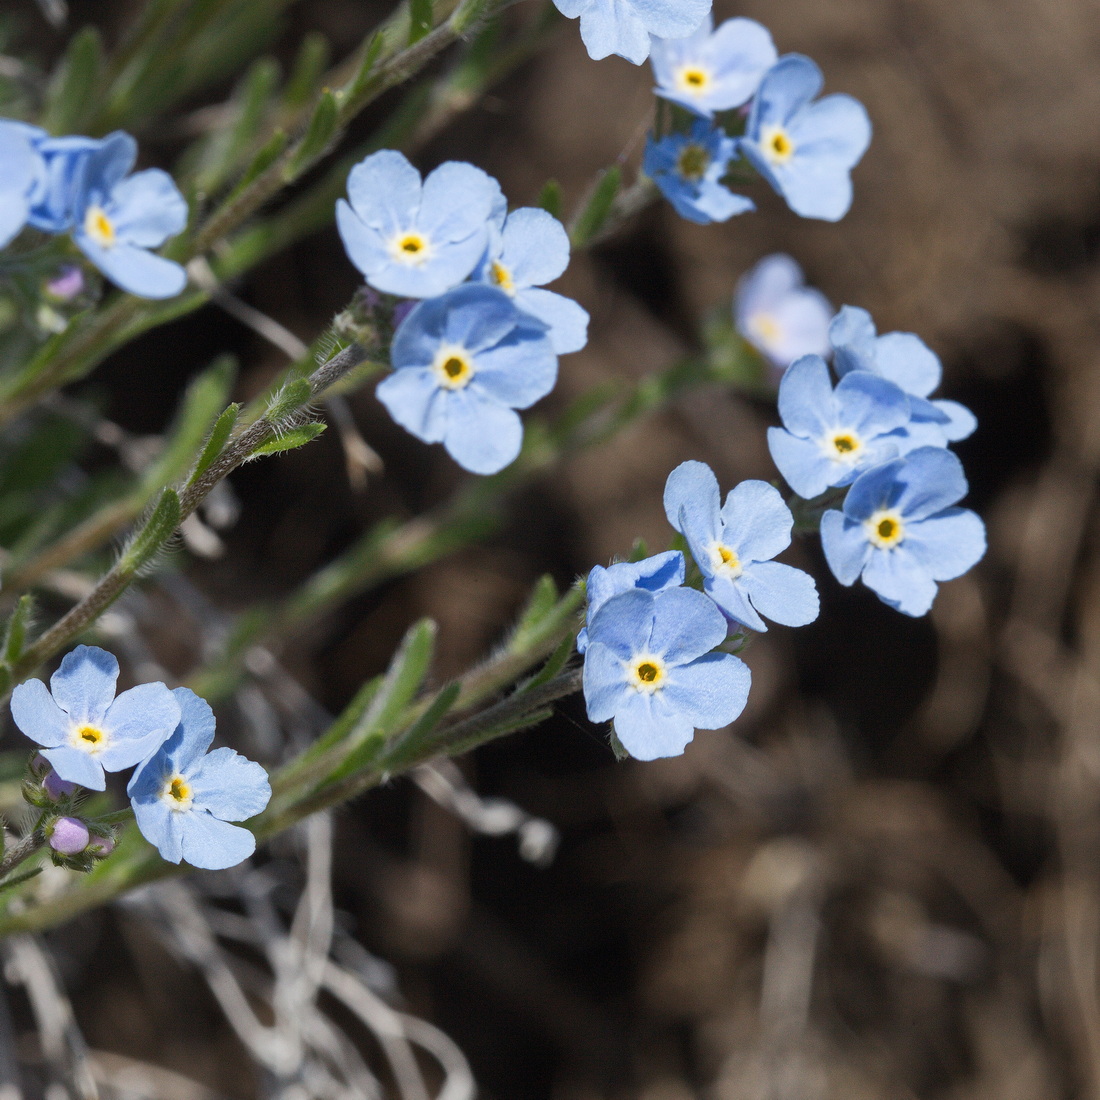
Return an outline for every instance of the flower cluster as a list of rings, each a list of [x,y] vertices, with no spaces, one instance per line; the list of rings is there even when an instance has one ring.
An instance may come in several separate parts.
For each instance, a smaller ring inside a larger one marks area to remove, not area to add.
[[[187,688],[168,689],[162,682],[142,684],[116,695],[119,662],[106,650],[81,644],[64,657],[48,686],[34,678],[15,687],[10,706],[17,727],[41,748],[42,765],[32,762],[32,801],[37,805],[58,804],[63,810],[74,807],[80,789],[105,790],[105,773],[136,767],[127,789],[140,832],[171,862],[186,861],[199,868],[222,869],[239,863],[255,850],[254,834],[230,822],[243,821],[264,810],[271,793],[264,768],[225,747],[208,753],[214,735],[215,721],[209,705]],[[64,813],[49,820],[50,844],[54,851],[72,860],[88,854],[101,858],[111,850],[110,836],[95,834],[80,818]]]
[[[783,625],[800,626],[816,620],[819,606],[815,583],[805,572],[772,560],[790,545],[793,516],[775,488],[761,481],[742,481],[722,502],[716,477],[706,464],[689,460],[675,469],[667,480],[664,501],[669,522],[685,539],[703,588],[685,587],[686,565],[682,552],[672,551],[637,562],[594,568],[589,575],[587,623],[576,644],[585,658],[583,680],[589,719],[612,722],[621,745],[636,759],[648,760],[682,753],[696,728],[717,729],[735,721],[747,702],[751,678],[747,666],[734,653],[717,651],[729,638],[767,629],[763,616]]]
[[[187,281],[181,265],[151,252],[186,227],[188,206],[170,176],[158,168],[132,173],[137,156],[136,141],[127,133],[115,132],[100,140],[80,136],[52,137],[34,126],[0,119],[0,248],[8,245],[26,226],[51,235],[70,233],[75,244],[104,275],[122,289],[143,298],[162,299],[179,295]]]
[[[828,363],[816,353],[802,356],[787,369],[779,386],[779,413],[783,426],[769,429],[768,440],[772,458],[792,489],[806,500],[819,498],[842,507],[825,510],[820,523],[825,556],[835,576],[846,586],[861,578],[886,603],[913,617],[928,613],[937,591],[937,583],[962,575],[983,556],[986,543],[983,523],[975,513],[956,506],[968,490],[960,461],[946,447],[971,435],[977,424],[972,412],[956,402],[930,399],[943,374],[939,358],[916,336],[907,332],[878,335],[867,311],[846,306],[833,318],[828,330],[837,382],[834,386]]]
[[[375,291],[420,300],[400,322],[389,353],[394,372],[378,386],[377,395],[398,423],[424,442],[440,442],[458,463],[474,473],[489,474],[504,468],[519,455],[523,429],[516,409],[525,409],[550,392],[556,381],[559,355],[579,350],[586,344],[588,315],[576,302],[543,288],[562,274],[569,263],[569,238],[560,222],[542,209],[522,208],[510,213],[498,182],[469,163],[447,162],[423,179],[401,153],[385,149],[366,158],[348,174],[348,200],[337,203],[337,225],[349,257]]]
[[[824,76],[813,60],[795,53],[779,57],[768,30],[748,18],[730,19],[715,29],[709,12],[690,36],[654,37],[651,54],[658,96],[688,113],[685,122],[663,137],[649,136],[643,168],[682,217],[701,224],[724,220],[755,207],[750,198],[733,193],[725,183],[735,165],[756,170],[799,216],[835,221],[844,216],[853,201],[850,174],[870,144],[871,124],[864,107],[850,96],[833,94],[818,100]]]

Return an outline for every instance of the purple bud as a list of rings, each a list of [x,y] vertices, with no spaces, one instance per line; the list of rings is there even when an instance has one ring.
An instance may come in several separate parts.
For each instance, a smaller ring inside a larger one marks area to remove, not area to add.
[[[70,817],[61,817],[55,821],[50,831],[49,845],[56,851],[64,855],[71,856],[78,855],[86,849],[90,840],[90,835],[87,825],[78,818]]]
[[[116,843],[112,837],[92,834],[90,842],[88,847],[88,851],[102,857],[106,857],[114,850]]]
[[[29,767],[32,773],[35,777],[40,779],[50,772],[52,768],[48,760],[40,753],[36,753],[30,762]]]
[[[43,789],[51,800],[56,802],[72,794],[77,788],[76,784],[63,780],[51,769],[42,781]]]
[[[80,268],[74,265],[65,265],[54,278],[48,281],[45,286],[46,293],[56,301],[63,302],[73,301],[84,289],[84,275]]]

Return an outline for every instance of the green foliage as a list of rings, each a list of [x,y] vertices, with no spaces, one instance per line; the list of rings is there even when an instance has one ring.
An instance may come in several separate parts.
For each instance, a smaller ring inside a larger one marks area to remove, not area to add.
[[[607,224],[614,202],[620,191],[622,179],[621,169],[616,165],[601,173],[581,209],[575,218],[570,228],[570,236],[574,248],[581,248],[588,244]]]
[[[73,37],[50,85],[42,125],[53,134],[62,135],[81,131],[93,116],[97,106],[104,66],[103,45],[98,30],[87,26]]]
[[[312,422],[294,427],[282,432],[276,437],[254,448],[251,453],[251,457],[257,457],[282,453],[299,448],[314,440],[328,428],[324,422]]]
[[[174,535],[179,524],[181,515],[179,498],[174,490],[165,488],[149,516],[121,555],[119,565],[121,572],[133,574],[149,564]]]
[[[19,660],[24,651],[29,624],[34,612],[34,597],[29,594],[24,594],[20,598],[6,625],[3,642],[3,664],[9,666]]]
[[[193,484],[213,463],[220,455],[234,428],[241,408],[239,404],[235,403],[228,406],[218,417],[211,429],[203,449],[196,462],[188,483]]]

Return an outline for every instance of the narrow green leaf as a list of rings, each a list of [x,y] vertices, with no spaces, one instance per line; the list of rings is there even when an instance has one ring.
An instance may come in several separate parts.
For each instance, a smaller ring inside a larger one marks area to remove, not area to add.
[[[370,81],[374,69],[381,55],[385,45],[385,36],[382,31],[377,31],[370,40],[364,53],[363,60],[354,76],[341,91],[340,101],[345,104],[354,104],[365,91]]]
[[[19,885],[39,875],[44,869],[40,866],[9,877],[0,882],[0,892]]]
[[[516,626],[511,644],[514,648],[522,648],[524,639],[537,632],[543,621],[554,612],[558,599],[557,587],[552,577],[544,575],[536,584],[525,608]]]
[[[575,636],[571,632],[563,640],[547,660],[541,669],[516,689],[515,696],[519,696],[545,684],[556,677],[565,667],[573,653],[576,642]]]
[[[180,522],[180,504],[178,495],[171,489],[165,489],[148,519],[123,552],[119,565],[126,572],[136,572],[153,559],[174,534]]]
[[[379,675],[366,682],[358,691],[350,702],[320,738],[301,755],[300,762],[305,763],[315,760],[345,739],[360,722],[363,715],[374,700],[384,681],[384,677]],[[293,769],[294,761],[287,769]]]
[[[424,37],[431,31],[434,19],[433,8],[433,0],[410,0],[409,10],[410,14],[410,29],[408,43],[411,46]]]
[[[7,623],[3,644],[3,660],[6,665],[13,665],[22,655],[25,645],[28,627],[34,608],[34,599],[29,593],[21,596]]]
[[[540,192],[535,205],[545,210],[554,217],[560,220],[562,216],[563,202],[563,192],[560,184],[555,178],[546,182]]]
[[[383,763],[386,769],[398,768],[415,756],[422,743],[431,736],[440,722],[453,707],[461,691],[460,684],[453,682],[442,688],[423,713],[409,729],[397,739],[391,750],[387,752]]]
[[[301,447],[311,442],[323,433],[327,428],[327,424],[320,422],[312,422],[289,429],[277,437],[255,448],[252,452],[251,458],[287,452]]]
[[[339,109],[336,98],[330,90],[324,90],[311,117],[305,133],[286,171],[286,177],[288,181],[295,178],[304,171],[328,149],[336,134],[339,118]]]
[[[303,39],[295,60],[283,94],[284,105],[292,110],[302,107],[315,92],[328,64],[330,53],[330,46],[325,36],[318,32],[310,32]]]
[[[188,484],[194,483],[210,466],[220,454],[232,431],[241,408],[240,404],[234,403],[225,408],[213,425],[204,447],[195,465]]]
[[[59,134],[70,133],[81,128],[84,120],[90,118],[98,102],[103,64],[103,47],[99,31],[93,27],[85,27],[73,37],[49,89],[44,125],[52,132]]]
[[[620,763],[630,759],[630,755],[619,739],[613,728],[611,728],[609,736],[609,740],[611,749],[616,760]]]
[[[620,189],[622,173],[618,166],[613,166],[601,174],[589,195],[583,208],[574,219],[570,234],[573,247],[583,247],[603,228],[611,211],[615,199]]]
[[[301,378],[296,378],[289,381],[272,396],[267,408],[266,415],[269,420],[276,423],[300,411],[303,406],[309,403],[312,397],[312,391],[308,380]]]

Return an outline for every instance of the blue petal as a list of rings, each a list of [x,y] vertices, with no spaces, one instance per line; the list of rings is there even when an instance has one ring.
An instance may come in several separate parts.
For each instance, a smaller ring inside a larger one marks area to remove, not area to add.
[[[614,52],[635,64],[641,64],[649,54],[651,34],[663,38],[685,37],[694,31],[711,5],[711,0],[553,0],[559,10],[568,17],[581,16],[581,37],[591,58],[599,60]]]
[[[812,287],[791,292],[776,308],[772,320],[778,328],[778,335],[769,341],[761,341],[756,344],[777,366],[784,367],[805,355],[823,356],[829,353],[828,326],[833,307],[821,292]]]
[[[813,578],[801,570],[777,562],[766,561],[750,564],[738,579],[757,611],[768,619],[789,627],[803,626],[817,619],[819,612],[819,599]]]
[[[78,645],[64,657],[59,668],[51,677],[50,686],[55,702],[79,725],[99,725],[114,698],[119,669],[118,662],[112,654],[98,647]]]
[[[920,520],[953,505],[966,494],[968,487],[961,463],[952,452],[938,448],[922,448],[909,453],[897,475],[901,488],[896,498],[897,506],[908,521]]]
[[[377,271],[391,261],[383,238],[377,230],[367,225],[344,199],[339,199],[336,205],[336,219],[338,231],[348,256],[354,266],[368,279]]]
[[[821,518],[820,530],[823,550],[830,569],[841,584],[850,586],[858,579],[870,556],[873,548],[867,538],[862,522],[848,517],[838,510],[827,510]]]
[[[182,858],[193,866],[201,869],[218,870],[236,866],[254,853],[256,845],[255,836],[246,829],[220,821],[204,811],[194,810],[175,813],[181,818],[182,844]]]
[[[375,394],[396,422],[416,437],[427,443],[442,442],[446,430],[448,397],[452,396],[440,388],[430,368],[405,367],[396,371],[377,386]]]
[[[509,269],[517,289],[542,286],[560,277],[569,265],[570,245],[568,235],[560,222],[545,210],[534,208],[521,208],[510,214],[504,227],[502,238],[501,262]]]
[[[261,765],[246,758],[228,748],[220,748],[205,756],[189,774],[195,808],[208,810],[215,817],[228,821],[242,821],[261,813],[269,802],[271,791],[266,770]]]
[[[721,653],[711,653],[670,672],[667,686],[659,693],[666,706],[688,720],[696,729],[719,729],[733,722],[744,711],[751,685],[751,673],[743,661],[734,655]]]
[[[932,403],[949,418],[944,430],[948,442],[956,442],[968,438],[977,428],[977,419],[971,411],[964,406],[954,401],[948,400],[937,400]]]
[[[973,511],[957,508],[950,508],[922,520],[907,524],[903,545],[916,562],[936,581],[951,580],[965,573],[983,557],[986,549],[986,532],[982,521]]]
[[[431,367],[444,335],[453,299],[449,294],[418,303],[399,324],[390,348],[390,360],[395,369],[410,367]],[[507,332],[509,327],[505,325],[502,331]]]
[[[670,665],[682,665],[694,660],[718,646],[726,639],[728,631],[726,620],[714,603],[702,593],[690,588],[674,588],[666,590],[654,597],[653,612],[655,616],[648,644],[653,654],[663,657]]]
[[[708,545],[717,540],[719,531],[720,491],[716,476],[707,464],[692,460],[680,464],[669,474],[664,491],[663,502],[667,519],[672,527],[700,546]]]
[[[468,163],[450,161],[439,166],[424,180],[418,226],[436,241],[477,243],[477,254],[470,267],[471,271],[488,243],[488,223],[500,186],[484,171]]]
[[[121,289],[142,298],[156,300],[173,297],[182,292],[187,282],[186,270],[177,263],[121,241],[106,250],[94,242],[79,228],[74,233],[74,241],[100,271]]]
[[[767,432],[768,446],[774,463],[786,481],[796,493],[808,500],[818,496],[835,483],[835,479],[847,469],[825,457],[818,442],[796,437],[784,429],[772,427]]]
[[[477,390],[475,386],[471,385],[449,394],[450,399],[447,404],[447,422],[442,442],[453,459],[470,472],[485,475],[495,473],[509,465],[519,454],[522,446],[523,424],[517,413]]]
[[[876,365],[876,329],[870,313],[864,309],[847,305],[842,307],[830,324],[829,337],[835,351],[834,366],[841,377],[853,370],[874,372]]]
[[[163,859],[174,864],[180,864],[182,857],[182,835],[181,820],[185,814],[170,809],[160,798],[147,801],[132,800],[132,805],[139,830],[146,839],[155,846]]]
[[[726,617],[736,623],[762,633],[767,631],[767,626],[750,602],[747,591],[738,580],[732,580],[727,576],[706,576],[704,583],[704,591],[715,603]]]
[[[549,330],[547,334],[556,353],[561,355],[579,351],[587,344],[588,336],[589,314],[577,302],[551,291],[538,288],[521,289],[516,295],[515,300],[518,309],[530,314],[548,326]]]
[[[768,561],[790,546],[793,516],[777,489],[765,481],[747,480],[739,484],[728,494],[720,514],[724,528],[722,540],[735,551],[742,563]]]
[[[834,94],[807,106],[790,120],[790,134],[796,150],[791,164],[798,162],[817,165],[823,171],[828,169],[837,173],[846,173],[862,158],[870,143],[872,133],[870,119],[862,103],[848,95]]]
[[[466,284],[412,311],[403,323],[402,328],[413,328],[424,323],[428,331],[440,331],[446,341],[458,345],[474,354],[495,346],[513,331],[524,319],[509,296],[498,288],[479,284]],[[436,318],[437,310],[441,318]]]
[[[109,213],[120,241],[143,248],[157,248],[168,238],[181,232],[187,224],[188,208],[185,200],[172,179],[165,171],[150,169],[133,175],[117,184],[111,192]]]
[[[118,695],[104,716],[102,725],[108,736],[107,746],[99,756],[99,762],[106,771],[116,772],[140,762],[158,750],[173,734],[181,719],[181,706],[174,694],[163,683],[155,682],[139,685]]]
[[[495,347],[483,351],[476,357],[474,378],[470,384],[470,390],[483,391],[498,403],[514,408],[528,408],[551,391],[556,383],[558,371],[558,359],[547,336],[542,329],[518,325],[509,337]]]
[[[915,617],[923,616],[931,607],[937,591],[937,585],[924,568],[907,551],[904,542],[892,550],[873,549],[862,575],[863,582],[880,596],[886,603],[905,614]]]
[[[942,376],[942,367],[939,359],[918,336],[910,333],[894,332],[880,337],[875,345],[876,373],[892,381],[906,392],[923,398],[928,396],[940,383]]]
[[[827,364],[820,356],[808,355],[792,363],[783,376],[778,393],[778,411],[785,428],[794,435],[807,439],[817,440],[831,428],[838,426],[837,418],[838,412]]]
[[[104,771],[98,760],[88,753],[69,744],[46,749],[41,752],[60,778],[91,790],[102,791],[106,785]]]
[[[645,761],[681,755],[694,736],[694,727],[690,720],[675,712],[662,710],[651,695],[631,691],[615,715],[615,732],[624,748],[636,759]]]
[[[588,621],[588,628],[590,641],[589,654],[596,643],[603,643],[622,660],[627,660],[635,653],[648,649],[653,629],[656,597],[651,593],[635,588],[608,599]]]
[[[51,747],[67,744],[72,725],[70,718],[57,704],[42,681],[33,678],[13,688],[10,707],[13,719],[19,730],[39,745]]]
[[[803,273],[797,262],[789,255],[779,253],[765,257],[738,281],[735,299],[735,310],[740,329],[751,316],[760,313],[772,313],[790,293],[803,286],[804,280]]]
[[[593,616],[606,600],[619,593],[638,588],[655,594],[668,588],[683,585],[685,577],[685,560],[681,551],[667,551],[636,562],[620,562],[608,567],[595,566],[589,573],[586,588],[589,617]]]
[[[78,203],[78,224],[82,216],[81,211],[90,203],[104,204],[115,187],[130,173],[137,159],[137,143],[131,135],[119,131],[106,136],[88,158],[85,169],[83,185]]]
[[[215,732],[215,717],[208,702],[187,688],[179,687],[172,692],[180,708],[180,722],[173,736],[161,751],[174,770],[183,774],[189,774],[194,765],[204,756],[213,740]]]
[[[845,375],[837,385],[836,396],[844,426],[853,428],[865,441],[905,425],[910,420],[910,403],[904,392],[892,382],[868,372],[854,371]]]
[[[624,669],[624,659],[602,642],[593,642],[586,649],[583,671],[583,687],[588,718],[594,722],[610,721],[614,716],[628,694],[636,694],[627,682]]]
[[[786,127],[791,117],[820,92],[824,82],[822,72],[815,62],[803,55],[789,54],[780,58],[765,76],[755,97],[746,132],[756,141],[763,125],[780,125]]]
[[[415,223],[421,204],[421,176],[402,153],[392,150],[382,150],[367,157],[349,172],[347,188],[352,208],[363,224],[388,239],[402,230],[411,228]]]

